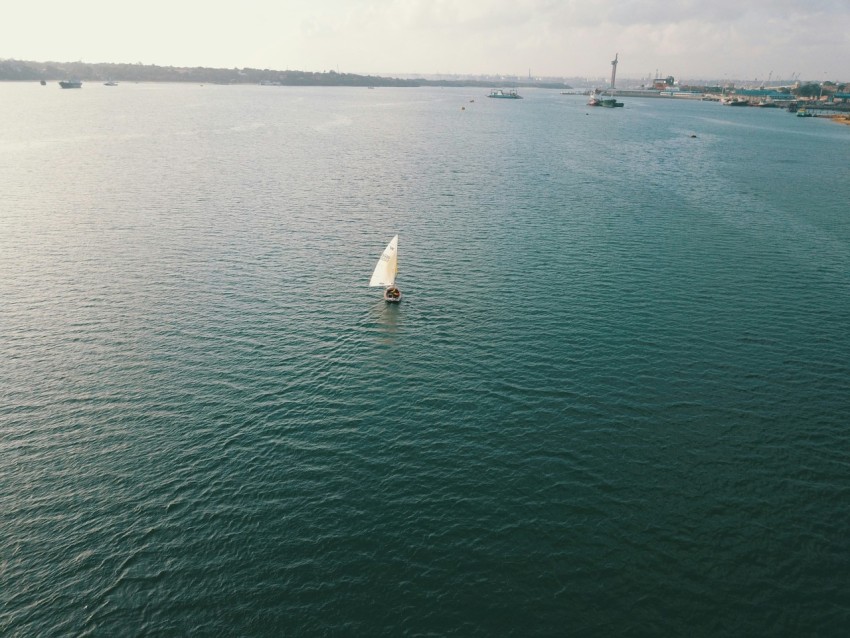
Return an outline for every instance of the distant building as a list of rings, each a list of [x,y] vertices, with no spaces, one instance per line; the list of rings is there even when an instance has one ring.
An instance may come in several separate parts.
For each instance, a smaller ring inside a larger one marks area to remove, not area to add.
[[[674,86],[675,80],[673,76],[668,76],[665,78],[656,78],[653,82],[653,88],[657,90],[670,90],[670,88]]]

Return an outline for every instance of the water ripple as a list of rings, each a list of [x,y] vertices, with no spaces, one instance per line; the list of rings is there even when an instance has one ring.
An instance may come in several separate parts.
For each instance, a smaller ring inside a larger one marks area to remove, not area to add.
[[[850,618],[842,599],[845,551],[850,353],[847,285],[850,230],[834,177],[817,167],[845,160],[847,130],[800,135],[797,122],[778,114],[719,112],[717,105],[633,100],[617,113],[588,112],[581,99],[538,90],[516,105],[475,99],[464,89],[378,90],[123,85],[109,96],[88,88],[75,106],[59,91],[47,98],[16,85],[0,110],[27,100],[33,115],[0,118],[0,170],[7,186],[0,221],[0,452],[0,602],[0,635],[220,634],[507,635],[598,634],[772,633],[837,635]],[[398,231],[404,302],[390,307],[365,283],[383,244]]]

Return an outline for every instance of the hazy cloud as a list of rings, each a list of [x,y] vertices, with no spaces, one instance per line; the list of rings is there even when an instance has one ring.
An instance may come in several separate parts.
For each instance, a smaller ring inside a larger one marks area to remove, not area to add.
[[[620,77],[643,77],[657,70],[688,78],[702,78],[787,76],[796,71],[811,79],[841,78],[850,44],[850,1],[820,0],[814,4],[789,0],[469,0],[244,0],[230,4],[185,0],[177,3],[154,0],[132,5],[96,0],[82,0],[72,3],[48,0],[40,3],[15,3],[0,23],[0,57],[38,60],[139,61],[168,65],[279,68],[322,70],[333,68],[360,73],[440,72],[533,74],[555,76],[607,76],[612,55],[620,52]]]

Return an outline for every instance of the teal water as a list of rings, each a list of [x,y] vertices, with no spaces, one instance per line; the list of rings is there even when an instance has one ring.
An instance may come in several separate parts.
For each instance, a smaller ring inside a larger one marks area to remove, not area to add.
[[[529,90],[522,101],[487,100],[478,89],[341,89],[124,84],[109,88],[90,83],[77,92],[17,83],[0,89],[0,635],[389,635],[842,635],[850,621],[846,584],[850,563],[850,216],[850,127],[773,110],[727,108],[711,103],[629,99],[623,109],[589,109],[581,97]],[[386,305],[366,283],[385,243],[399,232],[401,305]]]

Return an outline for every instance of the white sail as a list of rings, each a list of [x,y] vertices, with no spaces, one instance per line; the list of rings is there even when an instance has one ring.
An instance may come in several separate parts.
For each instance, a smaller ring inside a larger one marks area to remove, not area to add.
[[[368,286],[375,287],[379,286],[386,287],[394,285],[398,269],[397,262],[397,253],[398,235],[396,235],[389,243],[383,252],[375,268]]]

